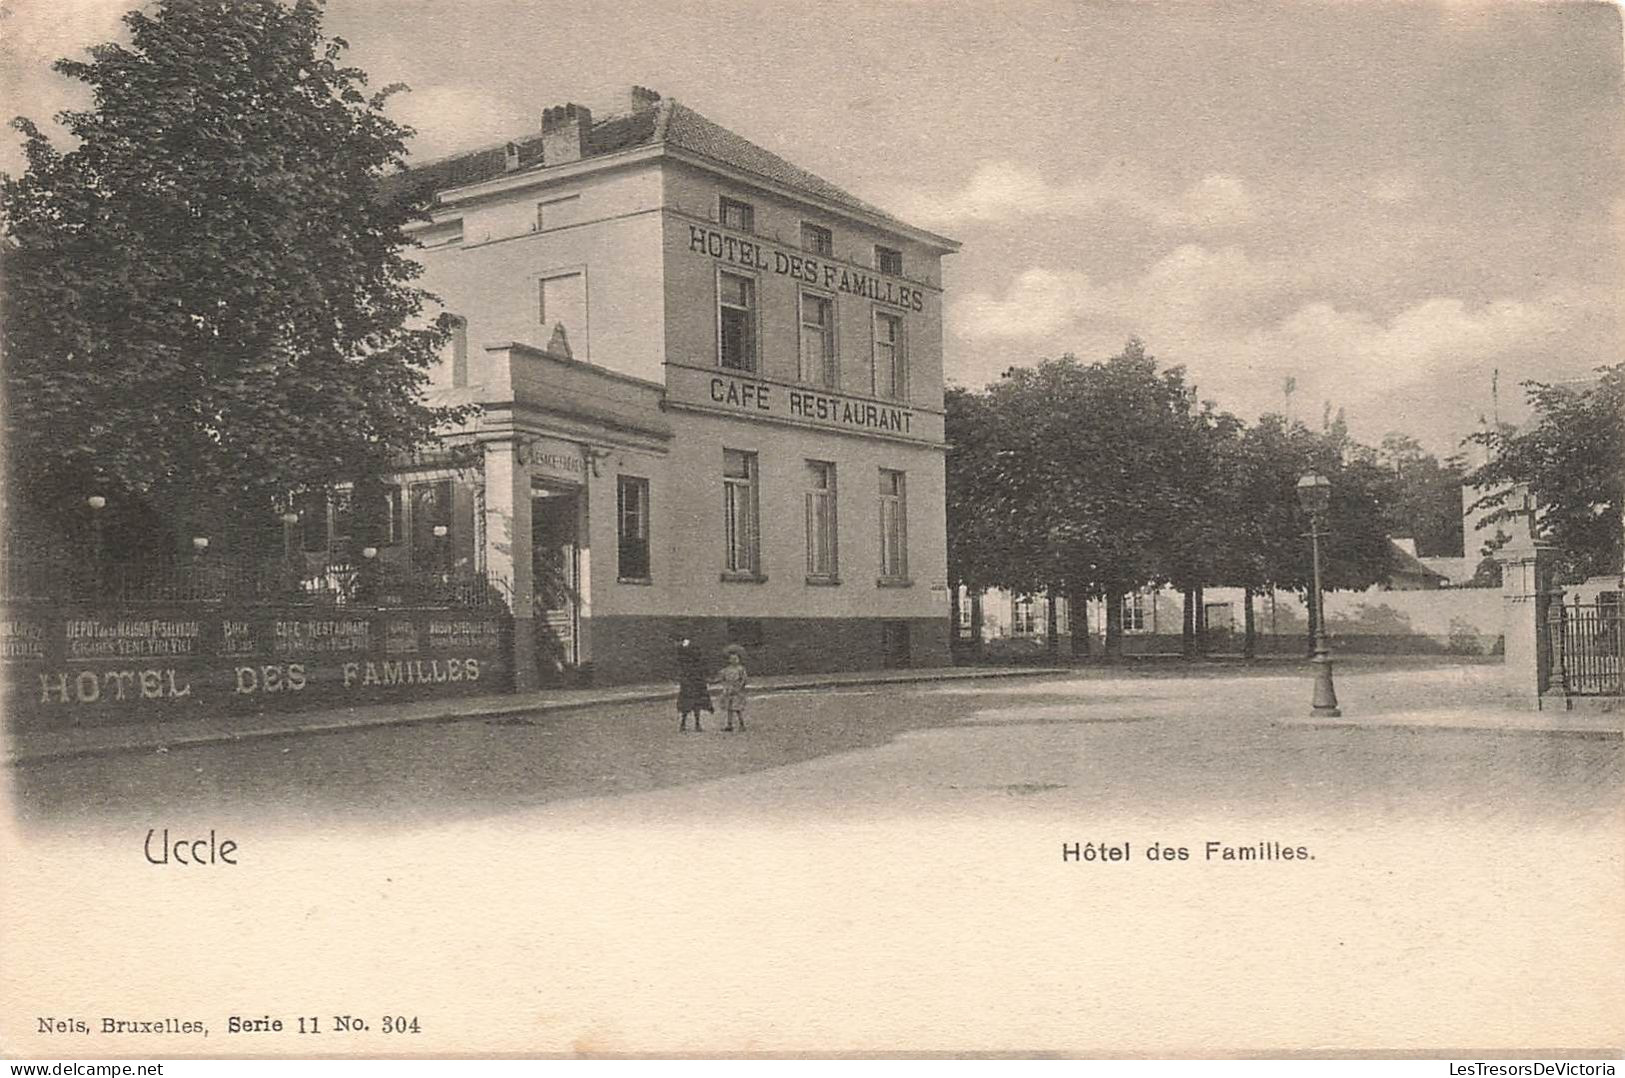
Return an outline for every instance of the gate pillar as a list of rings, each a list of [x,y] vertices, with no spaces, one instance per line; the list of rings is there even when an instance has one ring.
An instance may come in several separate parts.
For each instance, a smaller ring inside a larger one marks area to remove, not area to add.
[[[1527,536],[1519,536],[1495,554],[1502,568],[1504,661],[1503,671],[1504,685],[1509,695],[1536,709],[1553,706],[1564,707],[1561,684],[1552,684],[1550,604],[1553,597],[1550,583],[1552,546]],[[1545,699],[1548,690],[1556,690],[1557,700]]]

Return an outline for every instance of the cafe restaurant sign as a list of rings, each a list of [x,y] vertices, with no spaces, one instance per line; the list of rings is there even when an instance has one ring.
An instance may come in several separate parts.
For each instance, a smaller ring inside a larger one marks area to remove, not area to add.
[[[668,403],[677,406],[910,441],[934,443],[942,440],[942,417],[934,412],[924,412],[904,404],[851,396],[819,388],[775,382],[716,368],[701,368],[669,364],[667,381]]]

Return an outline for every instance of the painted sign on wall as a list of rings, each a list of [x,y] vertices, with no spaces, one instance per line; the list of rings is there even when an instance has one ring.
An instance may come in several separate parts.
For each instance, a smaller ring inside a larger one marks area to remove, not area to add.
[[[0,670],[4,671],[7,711],[15,721],[102,722],[152,716],[184,717],[273,708],[327,706],[506,690],[512,668],[506,613],[470,610],[177,607],[167,609],[72,611],[25,607],[10,609],[0,621]]]
[[[873,272],[810,256],[804,252],[774,249],[757,239],[737,237],[706,227],[689,225],[688,251],[706,255],[721,262],[792,278],[830,291],[856,295],[916,312],[924,310],[924,295],[916,288]]]
[[[918,410],[903,403],[857,397],[802,385],[785,384],[715,368],[697,368],[668,363],[667,387],[669,403],[765,419],[920,442],[941,442],[942,416]]]

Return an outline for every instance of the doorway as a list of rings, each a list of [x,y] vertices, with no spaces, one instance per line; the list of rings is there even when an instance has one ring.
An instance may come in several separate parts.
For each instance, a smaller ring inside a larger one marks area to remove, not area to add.
[[[580,664],[580,602],[579,491],[572,487],[536,487],[532,495],[532,569],[539,670],[544,680],[560,680]]]

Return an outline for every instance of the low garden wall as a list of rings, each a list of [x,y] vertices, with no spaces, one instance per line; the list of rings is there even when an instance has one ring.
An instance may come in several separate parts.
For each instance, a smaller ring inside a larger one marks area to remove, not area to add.
[[[0,612],[0,665],[9,722],[102,723],[155,718],[210,717],[269,709],[294,709],[501,692],[511,688],[511,624],[501,609],[448,609],[208,605],[191,604],[81,607],[13,605]]]

